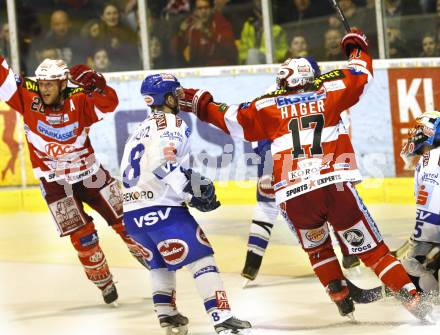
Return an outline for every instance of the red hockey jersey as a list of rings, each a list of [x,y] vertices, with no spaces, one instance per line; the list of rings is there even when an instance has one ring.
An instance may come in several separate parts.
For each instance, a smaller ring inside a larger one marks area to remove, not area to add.
[[[27,78],[16,78],[4,58],[0,56],[0,98],[23,116],[26,137],[30,153],[30,157],[35,177],[40,178],[44,177],[47,181],[53,181],[63,179],[70,183],[78,182],[95,173],[99,169],[99,164],[96,160],[88,135],[89,126],[103,118],[103,114],[114,111],[118,104],[118,99],[115,91],[107,86],[102,94],[94,92],[86,95],[82,88],[68,88],[64,91],[65,97],[64,105],[61,111],[54,111],[49,107],[44,105],[39,93],[37,82]]]
[[[372,60],[368,54],[355,50],[351,55],[347,69],[336,70],[320,75],[308,89],[300,91],[279,90],[255,99],[251,102],[228,106],[224,104],[210,103],[206,109],[198,111],[198,116],[201,120],[214,124],[232,136],[251,141],[266,139],[272,141],[271,148],[274,163],[274,186],[278,205],[289,199],[321,187],[344,181],[360,181],[362,177],[357,167],[354,151],[350,139],[344,111],[358,102],[365,89],[366,84],[372,80]]]

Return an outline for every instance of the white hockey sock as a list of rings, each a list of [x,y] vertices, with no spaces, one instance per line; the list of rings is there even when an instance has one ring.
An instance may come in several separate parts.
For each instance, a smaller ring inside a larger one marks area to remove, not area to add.
[[[178,313],[175,302],[176,284],[176,271],[169,271],[163,267],[159,269],[154,269],[150,270],[151,286],[155,311],[158,317],[169,316],[175,315]]]
[[[267,247],[270,238],[273,225],[276,221],[278,214],[279,210],[274,201],[266,202],[258,201],[254,209],[253,218],[250,230],[248,241],[248,250],[260,256],[263,256]]]
[[[188,268],[191,272],[195,281],[197,289],[204,302],[204,306],[214,325],[218,324],[226,320],[232,316],[226,294],[224,290],[223,283],[221,279],[213,256],[208,256],[187,265]]]
[[[260,256],[263,256],[268,245],[271,234],[272,228],[273,228],[273,224],[266,222],[259,221],[253,220],[251,225],[250,230],[248,241],[248,250],[251,251]]]

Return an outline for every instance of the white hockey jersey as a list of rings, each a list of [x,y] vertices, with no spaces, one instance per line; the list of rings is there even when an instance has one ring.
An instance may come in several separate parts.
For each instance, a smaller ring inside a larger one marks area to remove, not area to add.
[[[188,181],[182,170],[189,168],[189,140],[190,130],[182,119],[173,114],[154,110],[136,129],[126,143],[121,164],[121,169],[123,185],[124,212],[152,206],[181,206],[188,195],[182,192]]]
[[[440,146],[424,154],[420,159],[416,167],[415,176],[415,189],[417,208],[416,224],[412,237],[416,240],[436,243],[440,243]]]

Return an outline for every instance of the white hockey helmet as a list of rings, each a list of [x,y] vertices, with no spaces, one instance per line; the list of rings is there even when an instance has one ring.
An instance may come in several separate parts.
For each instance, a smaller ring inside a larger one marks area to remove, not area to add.
[[[315,77],[315,71],[311,63],[305,58],[288,58],[280,67],[277,73],[276,81],[279,88],[292,88],[304,86],[308,84],[313,82]]]
[[[50,59],[46,58],[37,68],[35,72],[36,78],[38,80],[65,80],[68,78],[69,70],[66,64],[63,60],[58,60]]]

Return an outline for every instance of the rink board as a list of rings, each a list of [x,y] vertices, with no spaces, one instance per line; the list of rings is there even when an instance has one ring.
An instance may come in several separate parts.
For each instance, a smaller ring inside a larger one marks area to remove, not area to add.
[[[413,178],[390,178],[376,179],[368,178],[356,187],[365,203],[382,204],[386,203],[393,204],[414,204],[413,185]],[[24,188],[6,188],[0,189],[0,213],[7,213],[19,211],[32,212],[37,212],[46,211],[47,207],[41,195],[39,187],[28,187]],[[255,181],[229,181],[227,182],[216,182],[216,188],[219,199],[223,205],[232,205],[236,204],[251,205],[256,203],[256,185]]]

